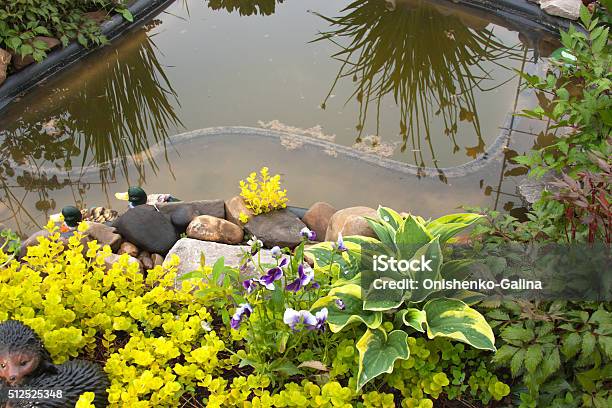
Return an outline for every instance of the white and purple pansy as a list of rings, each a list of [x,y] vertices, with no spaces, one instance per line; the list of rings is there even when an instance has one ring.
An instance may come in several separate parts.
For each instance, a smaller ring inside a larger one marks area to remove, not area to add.
[[[286,289],[290,291],[296,292],[306,286],[313,281],[314,277],[314,271],[309,265],[305,264],[300,264],[298,267],[298,278],[291,283],[286,286]]]
[[[248,279],[244,281],[243,282],[242,284],[245,289],[247,294],[251,294],[256,288],[257,287],[256,283],[254,279]]]
[[[287,258],[283,258],[279,264],[279,265],[268,270],[266,274],[256,281],[258,282],[269,290],[275,290],[274,282],[282,278],[283,274],[282,268],[286,265],[288,261]]]
[[[232,329],[238,329],[243,319],[249,317],[253,311],[252,307],[247,303],[243,303],[239,305],[231,319],[230,324]]]
[[[322,330],[324,329],[328,314],[327,308],[322,309],[314,315],[310,311],[302,310],[297,311],[288,307],[284,314],[283,321],[293,330],[298,330],[295,328],[302,327],[311,330]]]
[[[300,232],[301,236],[308,239],[310,241],[315,241],[317,237],[317,236],[316,232],[311,230],[307,227],[304,227]]]

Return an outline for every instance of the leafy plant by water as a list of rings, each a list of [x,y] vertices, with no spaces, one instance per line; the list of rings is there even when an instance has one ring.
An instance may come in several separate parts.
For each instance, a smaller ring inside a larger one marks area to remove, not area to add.
[[[553,140],[548,145],[529,154],[515,158],[516,162],[526,165],[531,169],[532,176],[539,177],[548,172],[567,172],[572,178],[582,171],[589,170],[596,171],[597,167],[589,157],[589,153],[593,152],[607,158],[612,156],[611,130],[612,126],[612,58],[609,32],[609,28],[599,24],[599,20],[591,15],[586,7],[582,7],[580,16],[584,31],[571,24],[569,31],[561,31],[561,41],[564,48],[551,60],[552,68],[543,78],[525,73],[521,74],[529,87],[535,90],[540,101],[539,106],[532,110],[524,110],[523,115],[532,118],[551,121],[554,128],[568,128],[564,135]]]
[[[125,8],[125,0],[13,0],[4,2],[0,7],[0,48],[6,48],[22,57],[32,56],[35,61],[40,61],[46,57],[46,53],[49,49],[47,43],[37,38],[41,36],[58,38],[65,47],[70,41],[77,41],[83,46],[99,45],[107,43],[107,39],[102,34],[98,25],[95,21],[84,14],[90,11],[103,10],[107,12],[117,11],[130,21],[132,18],[131,13]]]
[[[360,113],[357,126],[359,142],[365,127],[368,116],[372,114],[376,116],[376,132],[379,133],[382,99],[387,95],[392,96],[400,109],[399,131],[403,138],[402,152],[406,150],[409,142],[413,151],[415,164],[425,166],[421,142],[425,140],[435,162],[430,122],[434,116],[442,116],[445,128],[444,133],[450,138],[455,152],[460,149],[455,139],[459,120],[471,123],[477,139],[476,146],[467,148],[467,155],[474,157],[483,151],[484,146],[474,93],[478,89],[483,90],[480,83],[490,75],[481,64],[486,61],[494,63],[503,58],[522,58],[521,53],[502,44],[489,29],[473,30],[469,28],[455,16],[442,14],[431,6],[417,2],[410,6],[399,6],[394,10],[387,10],[384,1],[372,0],[356,0],[343,9],[344,15],[337,17],[328,17],[316,14],[330,23],[332,29],[319,35],[314,41],[329,40],[342,49],[333,55],[342,65],[327,97],[321,105],[324,109],[337,83],[342,79],[351,78],[356,86],[351,98],[355,97],[360,105]]]

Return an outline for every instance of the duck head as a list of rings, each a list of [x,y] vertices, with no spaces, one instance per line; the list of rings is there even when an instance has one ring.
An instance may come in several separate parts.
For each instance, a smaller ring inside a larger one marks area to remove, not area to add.
[[[129,202],[130,207],[135,207],[141,205],[147,204],[147,195],[145,191],[140,187],[133,187],[135,186],[129,188],[127,192],[123,193],[116,193],[115,196],[118,199],[126,201],[130,201]]]
[[[55,214],[51,215],[50,219],[54,222],[61,222],[63,217],[63,223],[68,227],[72,228],[76,228],[82,220],[82,216],[81,211],[77,208],[73,206],[67,206],[62,209],[61,214]]]

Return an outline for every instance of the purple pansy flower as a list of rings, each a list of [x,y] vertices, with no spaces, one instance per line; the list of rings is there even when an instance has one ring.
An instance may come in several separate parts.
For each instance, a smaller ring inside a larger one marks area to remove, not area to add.
[[[253,292],[256,288],[257,286],[254,280],[252,279],[248,279],[244,281],[243,282],[242,284],[245,289],[247,294],[249,294]]]
[[[337,242],[335,246],[335,248],[337,251],[344,252],[348,250],[344,243],[343,238],[341,233],[339,233]]]
[[[286,289],[290,291],[296,292],[298,291],[307,285],[313,280],[314,276],[314,272],[309,265],[300,264],[298,267],[298,278],[294,281],[286,286]]]
[[[335,300],[336,307],[337,306],[340,310],[344,310],[346,307],[345,303],[340,299],[339,298]]]
[[[328,316],[328,309],[323,307],[320,311],[315,314],[316,324],[314,328],[312,329],[324,330],[326,321]]]
[[[270,290],[274,290],[274,281],[279,280],[283,276],[283,272],[282,268],[288,263],[287,258],[283,258],[279,264],[279,265],[268,270],[268,272],[261,278],[257,280],[260,284],[266,287],[266,289]]]
[[[239,305],[232,317],[230,324],[232,329],[238,329],[244,317],[249,317],[253,311],[252,307],[247,303],[243,303]]]
[[[315,241],[317,236],[315,231],[310,230],[308,227],[304,227],[300,232],[301,235],[306,238],[310,241]]]
[[[307,330],[324,329],[324,324],[327,318],[328,312],[326,308],[322,309],[314,315],[310,311],[304,310],[297,311],[288,307],[284,314],[283,321],[294,331],[298,325],[303,325]]]

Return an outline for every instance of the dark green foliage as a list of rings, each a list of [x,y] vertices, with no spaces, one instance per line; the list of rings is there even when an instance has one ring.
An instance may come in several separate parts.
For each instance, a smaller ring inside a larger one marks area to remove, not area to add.
[[[92,20],[83,15],[87,12],[98,10],[117,11],[124,15],[128,21],[131,15],[123,6],[123,0],[11,0],[3,3],[0,7],[0,48],[4,48],[21,56],[32,56],[37,62],[45,58],[49,47],[46,43],[35,38],[39,36],[58,38],[65,47],[70,41],[76,41],[86,47],[93,45],[100,45],[107,42],[106,38],[101,34],[99,26]]]
[[[520,397],[522,407],[540,406],[551,407],[609,407],[612,400],[609,384],[612,373],[612,315],[610,311],[611,303],[572,303],[560,301],[542,303],[516,302],[507,301],[491,310],[486,316],[500,338],[504,343],[493,358],[493,362],[499,366],[509,368],[512,377],[519,379],[522,385],[518,387],[517,392],[522,387],[527,387]]]

